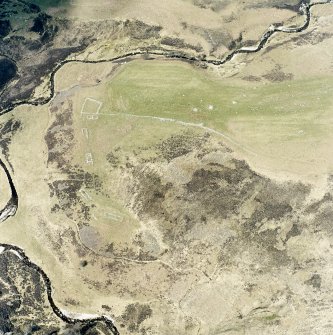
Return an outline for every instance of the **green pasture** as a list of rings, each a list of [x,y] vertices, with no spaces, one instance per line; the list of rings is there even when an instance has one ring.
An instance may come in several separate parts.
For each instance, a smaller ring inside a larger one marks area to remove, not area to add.
[[[317,78],[304,81],[287,81],[279,83],[243,82],[236,80],[220,78],[203,70],[195,68],[188,64],[174,61],[134,61],[124,66],[109,83],[107,89],[107,102],[101,111],[103,113],[126,113],[138,115],[147,115],[175,119],[189,122],[200,123],[218,130],[227,130],[227,124],[230,119],[248,118],[252,120],[273,118],[293,123],[298,123],[309,128],[312,124],[314,119],[317,120],[331,108],[333,101],[333,77]]]

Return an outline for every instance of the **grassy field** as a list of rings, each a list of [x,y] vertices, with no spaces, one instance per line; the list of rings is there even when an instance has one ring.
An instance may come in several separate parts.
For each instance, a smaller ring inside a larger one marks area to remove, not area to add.
[[[249,84],[230,82],[207,74],[188,65],[176,62],[151,62],[137,61],[129,64],[122,68],[109,84],[107,90],[108,102],[100,113],[108,113],[112,112],[163,117],[192,122],[202,122],[206,125],[217,130],[227,130],[229,120],[240,117],[259,118],[274,117],[278,118],[283,117],[286,122],[297,119],[300,124],[306,123],[310,124],[313,118],[321,115],[329,109],[332,103],[333,78],[321,78],[304,81],[294,81],[270,84]]]
[[[88,127],[95,135],[93,143],[96,151],[106,155],[105,150],[110,150],[130,137],[132,144],[142,146],[152,143],[162,136],[161,121],[166,121],[163,129],[173,129],[181,122],[190,129],[219,132],[223,141],[250,162],[253,167],[264,173],[278,173],[284,178],[304,176],[307,181],[309,174],[319,176],[333,170],[333,159],[328,151],[333,140],[332,123],[332,76],[309,76],[301,80],[288,80],[281,82],[256,81],[252,82],[234,78],[222,78],[215,73],[194,67],[184,62],[155,60],[149,61],[137,60],[121,66],[116,69],[108,65],[99,64],[87,66],[85,71],[77,64],[68,65],[57,74],[56,87],[60,90],[66,90],[73,85],[75,78],[80,78],[80,89],[73,89],[74,115],[77,121],[77,131]],[[96,99],[102,103],[98,120],[83,121],[80,112],[86,98]],[[133,142],[130,134],[134,133],[139,124],[141,131]],[[100,84],[92,84],[99,78]]]
[[[329,152],[330,144],[333,140],[332,123],[332,77],[310,77],[300,80],[292,80],[275,83],[265,81],[257,82],[250,82],[235,78],[224,79],[215,74],[178,61],[149,61],[138,60],[119,67],[111,76],[106,75],[111,71],[111,65],[95,64],[82,71],[81,66],[74,64],[67,66],[59,72],[62,81],[56,80],[57,89],[65,90],[71,86],[71,78],[82,77],[80,89],[73,90],[74,116],[77,122],[77,138],[82,138],[81,128],[89,128],[94,137],[91,150],[104,155],[110,150],[128,139],[130,146],[145,146],[155,142],[182,122],[188,129],[209,130],[220,132],[223,140],[235,150],[240,152],[252,165],[265,173],[278,172],[284,175],[290,173],[296,176],[312,174],[321,175],[333,169],[333,161]],[[81,117],[80,111],[87,96],[102,103],[98,120],[89,120]],[[88,78],[102,78],[101,84],[91,86],[94,80]],[[134,142],[132,134],[138,134]],[[163,123],[163,117],[169,121]]]
[[[308,78],[304,80],[293,80],[276,83],[259,82],[248,82],[230,79],[223,79],[206,71],[195,68],[188,64],[174,61],[134,61],[118,69],[113,78],[95,89],[83,89],[77,98],[78,104],[82,104],[86,96],[90,96],[104,103],[100,111],[102,120],[111,119],[103,127],[115,121],[111,114],[126,116],[128,123],[131,117],[125,114],[135,115],[134,124],[142,117],[164,118],[188,123],[193,130],[193,124],[200,125],[222,133],[231,139],[228,144],[236,143],[237,147],[254,154],[248,157],[256,167],[258,162],[266,170],[289,172],[294,174],[321,173],[332,170],[333,162],[328,152],[332,138],[332,101],[333,80],[330,76]],[[143,136],[138,136],[138,141],[144,143],[151,132],[146,129]],[[101,123],[97,122],[95,128],[100,129]],[[116,135],[112,141],[120,139]]]

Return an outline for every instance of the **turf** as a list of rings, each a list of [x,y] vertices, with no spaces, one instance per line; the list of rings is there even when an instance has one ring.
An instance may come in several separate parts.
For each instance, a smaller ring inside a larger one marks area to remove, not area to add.
[[[219,78],[214,75],[210,75],[183,63],[158,61],[154,62],[136,61],[124,66],[108,85],[108,102],[101,111],[101,113],[126,113],[171,118],[184,121],[202,123],[217,130],[227,130],[227,124],[229,120],[247,117],[254,119],[271,117],[282,118],[287,122],[297,122],[311,127],[312,121],[331,108],[332,102],[333,79],[329,77],[325,78],[319,78],[303,81],[289,81],[278,83],[242,83]]]

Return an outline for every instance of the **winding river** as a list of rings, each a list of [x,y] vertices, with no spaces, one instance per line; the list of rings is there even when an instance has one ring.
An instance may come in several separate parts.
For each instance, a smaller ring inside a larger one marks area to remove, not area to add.
[[[41,275],[46,286],[48,300],[53,311],[58,317],[67,323],[74,324],[80,322],[85,322],[88,326],[96,323],[97,322],[102,322],[112,331],[114,335],[120,335],[112,320],[104,315],[99,317],[92,318],[86,319],[80,319],[72,318],[68,316],[59,309],[55,303],[52,296],[52,287],[50,279],[41,267],[31,261],[22,249],[18,247],[13,245],[0,243],[0,254],[9,251],[14,252],[17,256],[21,260],[23,264],[31,268]]]
[[[6,220],[7,220],[8,217],[13,216],[15,215],[18,207],[18,195],[8,169],[4,162],[0,159],[0,165],[1,167],[4,171],[7,177],[8,182],[11,190],[11,197],[4,208],[0,211],[0,223]]]
[[[50,93],[48,97],[44,97],[34,100],[35,101],[24,100],[11,103],[7,108],[0,112],[0,116],[11,111],[15,108],[21,105],[28,105],[35,106],[44,105],[51,101],[55,93],[55,75],[65,64],[72,63],[77,63],[94,64],[121,61],[123,61],[130,57],[149,55],[161,56],[168,58],[182,60],[192,62],[200,62],[206,64],[211,64],[217,66],[223,65],[232,60],[237,54],[247,54],[256,53],[263,49],[269,39],[276,33],[299,33],[307,29],[311,21],[311,8],[315,6],[329,4],[333,3],[333,0],[314,2],[310,4],[306,4],[307,0],[303,0],[300,6],[300,12],[304,14],[305,20],[302,26],[290,28],[279,25],[271,25],[264,34],[263,34],[256,47],[244,47],[237,49],[230,53],[223,59],[210,59],[199,57],[191,56],[172,50],[164,50],[157,52],[145,50],[140,50],[129,52],[125,54],[108,59],[95,60],[64,60],[57,65],[51,73],[50,78]]]
[[[333,0],[315,2],[308,4],[303,0],[300,6],[300,11],[304,14],[305,20],[302,26],[291,28],[278,25],[271,25],[261,38],[256,47],[243,47],[236,50],[227,55],[224,59],[209,59],[190,56],[171,50],[165,50],[158,52],[152,52],[145,50],[139,50],[127,53],[113,58],[94,61],[92,60],[65,60],[58,64],[52,72],[50,76],[50,93],[48,97],[44,97],[33,101],[28,100],[13,102],[4,110],[0,112],[0,116],[9,112],[21,105],[30,105],[35,106],[47,104],[55,96],[55,74],[66,64],[75,62],[80,63],[93,64],[110,62],[123,61],[127,58],[143,55],[152,55],[193,62],[198,62],[220,66],[232,60],[238,54],[255,53],[263,49],[269,39],[276,33],[299,33],[307,29],[311,21],[311,8],[317,5],[332,4]],[[13,245],[0,243],[0,254],[4,252],[11,251],[15,253],[25,265],[37,271],[41,276],[46,286],[48,300],[53,311],[56,315],[66,323],[73,324],[80,322],[85,322],[88,326],[98,322],[103,322],[110,330],[113,334],[118,335],[119,333],[112,320],[106,316],[94,317],[87,319],[80,319],[70,317],[59,309],[55,303],[52,296],[52,287],[50,279],[41,267],[31,261],[22,249]],[[4,162],[0,158],[0,165],[6,174],[11,191],[11,197],[4,208],[0,212],[0,222],[7,220],[10,216],[14,216],[18,207],[18,196],[11,176]]]

